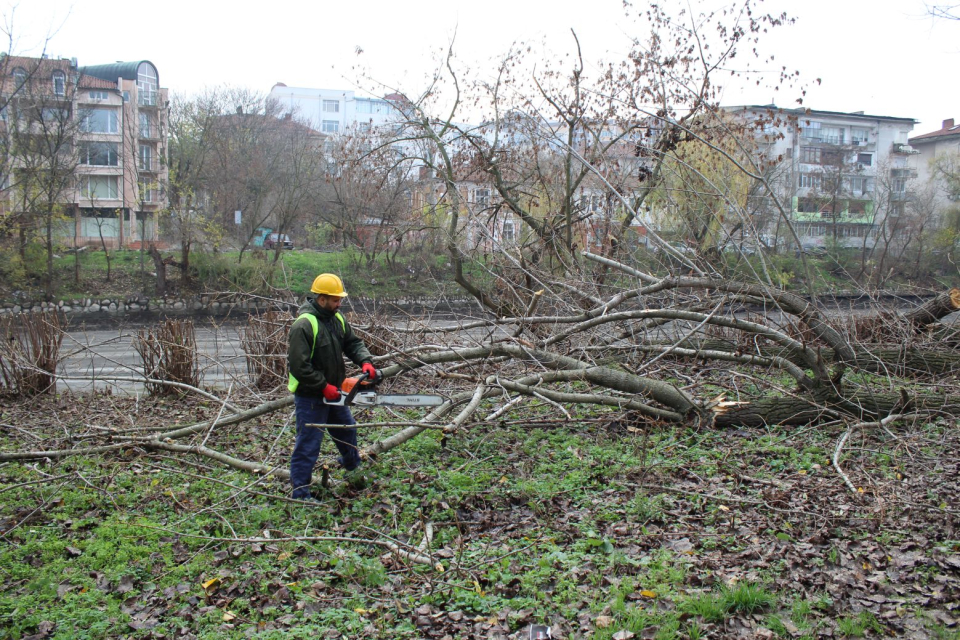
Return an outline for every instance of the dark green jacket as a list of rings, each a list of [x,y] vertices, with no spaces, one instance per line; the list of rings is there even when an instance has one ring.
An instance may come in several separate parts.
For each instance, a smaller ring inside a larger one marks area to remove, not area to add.
[[[355,335],[349,324],[344,321],[343,327],[333,313],[323,310],[312,300],[308,300],[299,308],[298,316],[308,312],[317,317],[319,326],[315,346],[312,326],[307,318],[298,319],[291,329],[288,351],[288,364],[290,372],[299,382],[295,395],[315,397],[322,397],[322,391],[328,383],[340,387],[345,377],[344,355],[359,366],[366,362],[372,362],[372,356],[360,338]],[[311,360],[311,347],[314,355]]]

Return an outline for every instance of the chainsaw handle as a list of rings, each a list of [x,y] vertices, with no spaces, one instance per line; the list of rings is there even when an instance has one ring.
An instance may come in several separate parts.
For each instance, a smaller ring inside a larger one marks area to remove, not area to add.
[[[361,383],[370,376],[365,372],[356,378],[356,382],[343,399],[343,405],[347,406],[351,405],[354,399],[361,388]]]

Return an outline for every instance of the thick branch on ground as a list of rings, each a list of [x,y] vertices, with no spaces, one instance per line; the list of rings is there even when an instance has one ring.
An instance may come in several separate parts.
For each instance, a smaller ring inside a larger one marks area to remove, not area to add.
[[[960,289],[953,288],[941,294],[919,307],[904,314],[904,318],[913,324],[917,329],[921,329],[960,309]]]

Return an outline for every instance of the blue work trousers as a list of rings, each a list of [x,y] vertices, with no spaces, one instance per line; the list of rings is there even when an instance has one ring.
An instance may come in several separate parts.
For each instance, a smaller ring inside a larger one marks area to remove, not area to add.
[[[290,462],[290,478],[294,498],[302,499],[308,497],[313,469],[318,459],[324,434],[324,428],[304,426],[308,424],[330,424],[351,426],[357,424],[348,407],[327,405],[321,398],[294,396],[297,432],[295,445]],[[352,470],[360,465],[357,442],[357,428],[334,428],[327,428],[339,452],[342,464],[347,471]]]

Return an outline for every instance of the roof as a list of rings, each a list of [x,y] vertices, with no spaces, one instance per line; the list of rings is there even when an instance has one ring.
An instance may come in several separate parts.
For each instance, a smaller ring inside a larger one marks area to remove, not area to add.
[[[917,120],[913,118],[875,115],[866,114],[863,112],[846,112],[819,110],[800,107],[801,108],[784,108],[778,107],[774,104],[767,104],[765,105],[743,105],[725,106],[720,108],[731,111],[738,110],[758,110],[777,111],[796,116],[827,116],[857,118],[873,120],[881,120],[907,122],[916,124]]]
[[[920,141],[924,142],[955,137],[960,136],[960,124],[953,124],[953,119],[944,122],[941,129],[908,139],[911,144],[915,141]]]
[[[106,89],[117,90],[116,83],[92,76],[84,74],[82,74],[78,84],[79,88],[92,89]]]
[[[156,71],[156,66],[148,60],[136,60],[138,61],[119,62],[108,64],[86,66],[81,68],[82,73],[113,82],[118,78],[134,81],[138,80],[138,69],[140,64],[145,63],[151,64]]]
[[[59,69],[65,72],[69,72],[72,67],[71,60],[67,59],[53,58],[41,58],[10,55],[5,55],[0,58],[2,66],[9,72],[16,68],[23,68],[29,73],[36,71],[52,72],[55,69]]]

